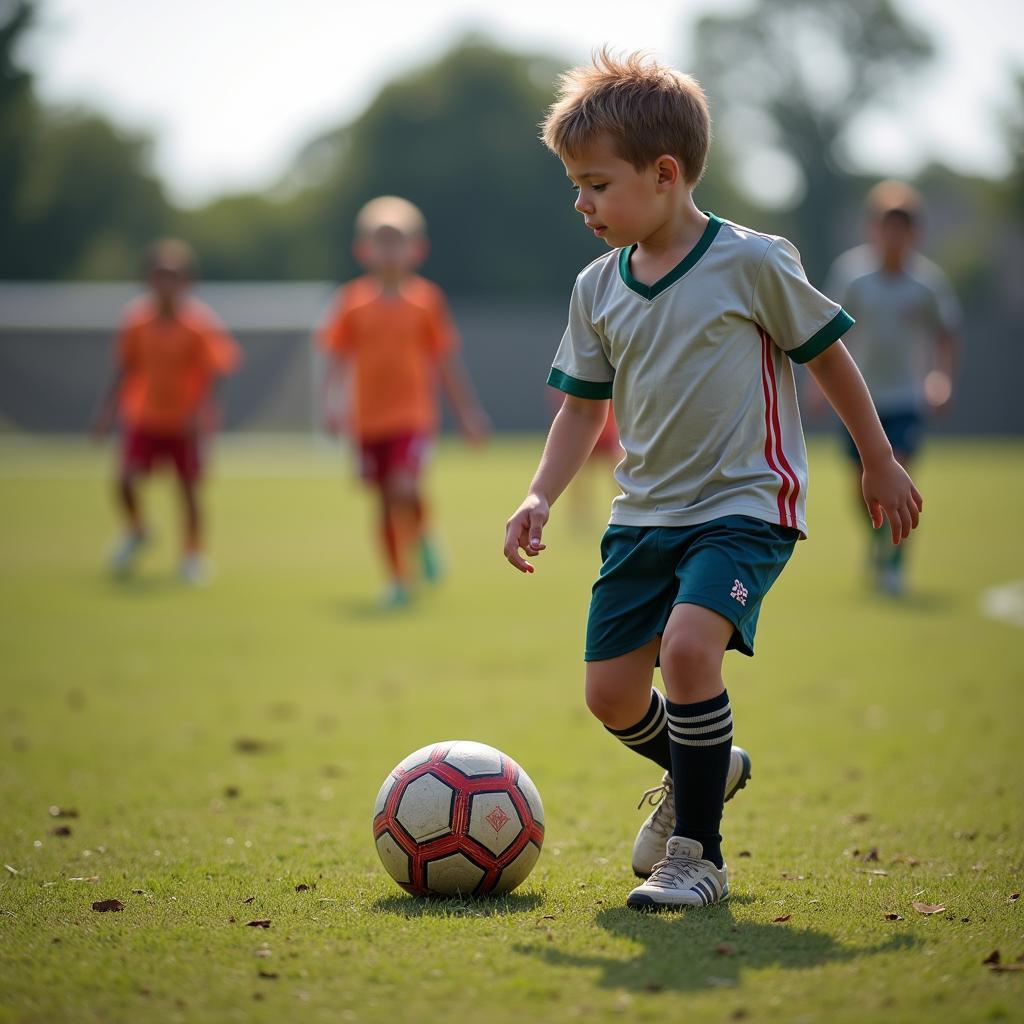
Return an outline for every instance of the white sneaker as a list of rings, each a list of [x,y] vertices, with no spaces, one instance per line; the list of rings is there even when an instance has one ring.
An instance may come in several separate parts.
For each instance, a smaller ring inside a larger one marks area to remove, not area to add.
[[[137,556],[149,541],[149,536],[144,532],[128,532],[114,546],[108,560],[109,569],[112,574],[119,577],[127,576],[133,569]]]
[[[672,836],[666,843],[665,857],[656,864],[648,880],[632,890],[627,899],[627,907],[638,910],[680,909],[690,907],[704,907],[724,901],[729,895],[726,865],[720,869],[708,860],[702,859],[703,849],[699,842],[680,836]]]
[[[182,557],[178,571],[179,577],[183,582],[192,586],[199,587],[208,585],[213,577],[208,563],[198,554],[187,554]]]
[[[901,567],[888,566],[880,570],[877,580],[878,589],[884,594],[890,597],[897,598],[904,597],[906,590],[906,579]]]
[[[662,858],[666,842],[675,828],[674,792],[670,773],[666,772],[660,785],[645,792],[638,806],[642,807],[645,802],[654,805],[655,809],[641,826],[634,841],[632,856],[632,868],[637,877],[648,878],[656,862]],[[729,801],[737,792],[745,787],[751,776],[751,760],[749,754],[742,748],[733,745],[725,792],[725,802]]]

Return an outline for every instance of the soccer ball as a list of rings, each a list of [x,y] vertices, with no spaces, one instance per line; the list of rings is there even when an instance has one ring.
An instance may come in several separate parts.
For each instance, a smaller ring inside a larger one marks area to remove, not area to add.
[[[508,893],[525,880],[539,857],[544,835],[544,818],[541,798],[531,779],[514,760],[493,747],[470,741],[446,741],[423,747],[402,760],[386,778],[378,794],[374,808],[373,833],[377,851],[386,870],[403,889],[415,895],[476,895]]]

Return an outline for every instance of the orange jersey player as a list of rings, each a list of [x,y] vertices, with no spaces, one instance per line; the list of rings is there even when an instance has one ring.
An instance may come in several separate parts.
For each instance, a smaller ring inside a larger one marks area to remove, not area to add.
[[[202,471],[202,439],[215,428],[216,412],[213,395],[217,380],[236,368],[240,355],[238,347],[209,308],[187,294],[194,263],[190,249],[182,242],[168,239],[156,243],[148,254],[146,272],[149,293],[128,305],[116,343],[113,380],[96,422],[97,434],[106,433],[116,416],[122,425],[123,437],[117,492],[127,529],[111,556],[111,570],[118,575],[127,575],[149,536],[140,505],[137,482],[161,463],[170,463],[178,479],[184,512],[183,551],[179,572],[186,582],[201,583],[207,577],[202,555],[202,524],[198,488]]]
[[[411,598],[413,553],[418,548],[424,576],[431,582],[439,577],[440,565],[428,528],[420,474],[439,424],[438,384],[445,389],[465,434],[473,443],[484,439],[488,425],[458,358],[458,336],[440,288],[414,273],[428,251],[421,211],[404,199],[385,195],[369,202],[357,216],[355,254],[367,273],[342,288],[320,332],[320,342],[330,357],[326,382],[329,431],[347,430],[357,450],[361,478],[377,492],[380,505],[380,533],[390,583],[383,602],[388,606],[404,606]],[[344,421],[331,411],[338,385],[344,385],[346,414]]]

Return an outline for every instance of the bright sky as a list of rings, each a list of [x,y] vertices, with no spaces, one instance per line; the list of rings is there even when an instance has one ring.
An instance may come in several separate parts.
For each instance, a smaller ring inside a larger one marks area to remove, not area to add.
[[[686,58],[690,26],[702,12],[740,8],[743,0],[590,0],[586,3],[521,0],[509,5],[475,0],[392,0],[387,5],[351,0],[42,0],[40,25],[24,56],[37,75],[37,86],[45,100],[94,104],[125,126],[144,129],[156,137],[155,162],[175,198],[193,204],[227,189],[258,188],[273,182],[312,134],[356,116],[382,83],[402,71],[439,55],[460,35],[475,29],[512,48],[549,51],[575,63],[606,42],[616,49],[645,48],[677,64]],[[1024,5],[1018,0],[971,0],[969,7],[946,0],[896,0],[906,13],[933,31],[939,51],[935,65],[914,88],[863,127],[860,141],[866,170],[892,174],[910,174],[929,156],[940,157],[961,171],[998,175],[1007,167],[996,118],[1012,101],[1012,70],[1024,68]]]

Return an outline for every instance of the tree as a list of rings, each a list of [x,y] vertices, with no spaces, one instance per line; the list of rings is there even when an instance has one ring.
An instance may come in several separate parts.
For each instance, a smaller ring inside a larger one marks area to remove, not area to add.
[[[732,158],[759,158],[766,173],[780,173],[779,157],[788,160],[802,195],[789,214],[793,238],[799,245],[811,278],[821,278],[840,241],[834,234],[835,210],[849,200],[851,155],[846,151],[850,128],[860,114],[892,93],[904,78],[932,56],[932,44],[926,32],[905,20],[890,0],[758,0],[753,9],[737,15],[708,15],[697,24],[694,42],[697,75],[708,90]]]

